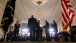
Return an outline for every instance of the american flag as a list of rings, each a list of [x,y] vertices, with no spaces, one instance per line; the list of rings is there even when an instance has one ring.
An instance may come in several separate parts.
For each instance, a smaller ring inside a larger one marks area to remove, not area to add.
[[[62,24],[63,30],[69,33],[70,33],[70,27],[73,21],[75,14],[71,4],[70,0],[61,0],[61,4],[62,16]]]

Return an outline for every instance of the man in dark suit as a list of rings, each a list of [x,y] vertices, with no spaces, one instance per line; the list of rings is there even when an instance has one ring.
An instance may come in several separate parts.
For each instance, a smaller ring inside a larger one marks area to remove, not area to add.
[[[39,34],[40,26],[40,20],[38,20],[37,24],[36,35],[36,41],[38,41]]]
[[[49,24],[47,20],[45,20],[45,26],[44,26],[46,34],[46,40],[49,41],[50,41],[50,34],[48,30],[49,30]]]
[[[43,32],[41,22],[39,19],[37,23],[36,35],[36,40],[38,41],[42,41],[42,30]]]
[[[53,20],[53,27],[55,31],[55,41],[58,41],[58,36],[57,31],[58,33],[57,22],[56,24],[55,20]]]
[[[33,15],[32,14],[31,18],[28,19],[28,27],[30,30],[30,41],[35,41],[35,36],[37,24],[37,22],[36,17],[35,19]]]
[[[20,25],[18,21],[17,21],[14,26],[15,27],[14,32],[14,40],[17,41],[18,41],[18,37]]]

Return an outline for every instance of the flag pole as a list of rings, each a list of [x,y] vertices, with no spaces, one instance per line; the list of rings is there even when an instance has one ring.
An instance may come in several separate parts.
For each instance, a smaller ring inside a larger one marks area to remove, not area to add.
[[[4,42],[8,41],[7,40],[7,32],[9,31],[5,31],[4,36]],[[8,28],[8,19],[7,21],[6,28]]]
[[[6,39],[7,35],[6,33],[4,36],[4,42],[6,42],[7,38]]]

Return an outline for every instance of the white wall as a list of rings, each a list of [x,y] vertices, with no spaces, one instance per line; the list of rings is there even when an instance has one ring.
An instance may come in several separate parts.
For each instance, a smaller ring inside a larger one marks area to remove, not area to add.
[[[62,30],[62,26],[61,19],[57,24],[58,28],[58,32],[64,31]]]
[[[0,25],[1,23],[1,22],[3,14],[4,10],[3,12],[4,8],[4,7],[0,1]]]
[[[73,8],[75,12],[75,17],[72,25],[75,25],[76,27],[76,2],[74,6],[73,7]]]

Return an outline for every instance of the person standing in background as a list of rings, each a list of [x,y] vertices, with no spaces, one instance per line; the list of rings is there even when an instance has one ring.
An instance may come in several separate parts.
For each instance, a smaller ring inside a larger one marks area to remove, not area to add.
[[[56,24],[55,20],[53,20],[53,25],[52,25],[55,31],[55,41],[59,41],[58,39],[58,35],[57,31],[58,33],[57,22]]]
[[[46,34],[46,41],[50,42],[48,41],[50,41],[50,34],[48,30],[49,30],[49,24],[47,20],[45,20],[45,26],[44,26]]]
[[[40,27],[39,30],[39,35],[38,40],[41,41],[42,41],[42,37],[43,27],[42,29],[43,25],[43,21],[42,23],[39,19],[40,23],[39,22]]]
[[[37,24],[36,35],[36,41],[38,41],[39,34],[40,24],[40,20],[38,20]]]
[[[30,41],[35,41],[35,36],[36,38],[35,34],[36,34],[37,23],[37,19],[33,17],[35,16],[33,15],[30,16],[32,17],[28,19],[28,27],[30,30]]]
[[[18,21],[17,21],[14,26],[15,27],[14,32],[14,41],[18,41],[18,37],[20,25]]]

